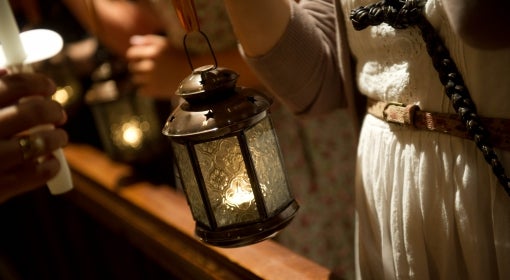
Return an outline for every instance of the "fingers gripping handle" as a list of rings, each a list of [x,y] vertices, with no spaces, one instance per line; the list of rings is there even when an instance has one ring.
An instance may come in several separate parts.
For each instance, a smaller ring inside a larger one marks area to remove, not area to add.
[[[172,0],[175,9],[180,22],[184,29],[188,32],[195,32],[200,31],[200,27],[194,3],[194,1],[190,0]]]

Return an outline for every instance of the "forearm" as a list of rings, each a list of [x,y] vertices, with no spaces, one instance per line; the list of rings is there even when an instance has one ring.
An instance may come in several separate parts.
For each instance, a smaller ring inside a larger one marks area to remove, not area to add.
[[[290,18],[290,0],[224,0],[228,12],[236,35],[247,56],[259,56],[268,52],[279,40],[286,28]]]
[[[105,46],[118,55],[123,56],[129,45],[129,38],[134,35],[139,34],[143,34],[156,33],[162,29],[158,18],[150,10],[147,4],[128,1],[83,0],[63,0],[66,5],[85,28],[99,39]]]
[[[322,113],[344,105],[341,91],[342,83],[337,62],[337,58],[335,9],[331,0],[301,1],[299,5],[292,0],[265,0],[255,3],[253,8],[244,2],[248,1],[224,0],[233,22],[235,32],[238,37],[248,63],[264,85],[295,113],[306,114]],[[274,12],[267,11],[271,5],[277,5],[281,10]],[[271,19],[273,12],[284,20]],[[254,37],[253,33],[262,34],[260,38]],[[251,8],[261,10],[252,13]],[[265,45],[256,45],[262,41]],[[258,6],[259,2],[265,5]]]
[[[510,47],[510,33],[509,29],[510,23],[510,18],[507,13],[510,9],[510,0],[443,0],[443,5],[445,9],[448,19],[451,23],[455,32],[467,43],[478,48],[506,48]]]

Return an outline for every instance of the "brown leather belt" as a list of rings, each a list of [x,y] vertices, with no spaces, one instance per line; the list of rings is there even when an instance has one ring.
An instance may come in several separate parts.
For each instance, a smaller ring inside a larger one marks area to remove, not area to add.
[[[400,103],[378,101],[369,98],[367,102],[367,112],[376,117],[387,122],[417,129],[438,132],[458,137],[469,139],[473,139],[468,133],[466,128],[459,116],[454,114],[431,112],[421,111],[418,105],[408,105]],[[488,131],[490,136],[491,142],[494,147],[510,151],[510,119],[492,118],[480,118],[481,122]]]

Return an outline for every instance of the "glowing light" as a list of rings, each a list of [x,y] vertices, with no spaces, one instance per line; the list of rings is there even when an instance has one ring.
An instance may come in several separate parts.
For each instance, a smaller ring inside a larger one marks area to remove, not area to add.
[[[132,147],[138,147],[141,143],[142,135],[142,131],[139,127],[132,125],[128,123],[129,124],[124,124],[122,129],[123,131],[123,139],[125,143]]]
[[[147,131],[151,126],[145,121],[140,122],[138,118],[133,118],[119,126],[113,130],[113,139],[117,146],[129,147],[135,149],[141,148],[144,138],[144,131]]]
[[[251,188],[250,183],[246,181],[246,179],[238,176],[232,180],[228,188],[225,193],[225,203],[230,206],[238,208],[248,208],[251,204],[254,199],[254,195]]]
[[[73,96],[74,95],[74,91],[72,87],[70,86],[64,86],[66,87],[61,87],[57,89],[57,91],[53,94],[52,99],[65,106]]]

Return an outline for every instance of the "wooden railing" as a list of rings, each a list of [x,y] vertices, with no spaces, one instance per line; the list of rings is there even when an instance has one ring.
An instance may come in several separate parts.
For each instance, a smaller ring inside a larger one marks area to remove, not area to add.
[[[127,240],[131,245],[136,247],[167,271],[172,277],[180,279],[327,279],[331,276],[329,270],[299,255],[271,240],[264,241],[254,245],[238,248],[227,249],[208,246],[196,239],[194,235],[194,222],[184,196],[179,190],[165,185],[156,185],[146,182],[138,182],[125,186],[119,186],[117,182],[133,173],[129,166],[112,161],[101,152],[87,145],[72,144],[65,148],[65,153],[72,170],[75,189],[67,195],[72,202],[84,210],[96,220]],[[302,242],[312,242],[307,239]]]

